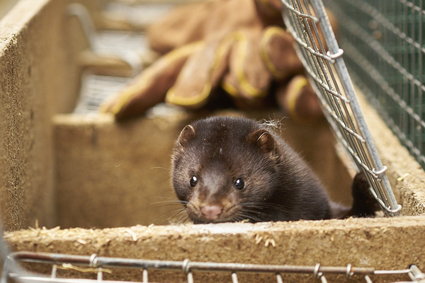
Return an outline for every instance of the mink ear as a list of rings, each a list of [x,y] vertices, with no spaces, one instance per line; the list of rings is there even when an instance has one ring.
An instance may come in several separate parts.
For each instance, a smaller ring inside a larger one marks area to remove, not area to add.
[[[195,136],[195,130],[193,126],[191,125],[186,125],[181,132],[178,138],[178,144],[179,144],[183,147],[187,146],[187,145],[191,139],[192,140]]]
[[[263,129],[260,129],[253,132],[248,135],[248,141],[255,144],[265,153],[269,153],[275,150],[275,141],[273,137],[268,131]]]

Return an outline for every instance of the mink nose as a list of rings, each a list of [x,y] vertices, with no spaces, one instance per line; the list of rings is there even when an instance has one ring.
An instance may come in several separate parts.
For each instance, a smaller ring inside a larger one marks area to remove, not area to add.
[[[215,205],[207,205],[202,207],[201,206],[201,211],[205,218],[212,220],[217,219],[219,215],[220,215],[222,211],[222,207]]]

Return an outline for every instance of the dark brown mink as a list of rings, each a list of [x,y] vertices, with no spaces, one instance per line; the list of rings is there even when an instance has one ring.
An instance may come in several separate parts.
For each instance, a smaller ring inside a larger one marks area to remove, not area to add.
[[[352,216],[369,216],[374,208],[367,210],[362,207],[362,202],[354,203],[352,208],[341,206],[330,201],[318,178],[299,156],[281,137],[268,127],[251,119],[231,117],[212,117],[194,122],[184,127],[175,145],[172,160],[172,183],[177,196],[186,209],[189,217],[194,223],[231,222],[246,220],[251,222],[274,221],[316,220]],[[363,191],[366,185],[361,177],[362,182],[354,182],[353,189],[360,183]]]

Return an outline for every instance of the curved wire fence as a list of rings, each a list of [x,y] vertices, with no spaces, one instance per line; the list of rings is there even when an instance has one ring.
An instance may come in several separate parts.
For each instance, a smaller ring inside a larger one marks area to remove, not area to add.
[[[281,0],[285,7],[284,12],[284,19],[288,30],[297,42],[297,52],[309,76],[312,85],[318,95],[326,116],[338,138],[350,155],[360,170],[364,172],[371,186],[371,191],[387,215],[397,215],[401,208],[396,200],[385,172],[387,168],[382,164],[358,104],[352,83],[342,56],[344,52],[338,45],[323,4],[321,0]]]

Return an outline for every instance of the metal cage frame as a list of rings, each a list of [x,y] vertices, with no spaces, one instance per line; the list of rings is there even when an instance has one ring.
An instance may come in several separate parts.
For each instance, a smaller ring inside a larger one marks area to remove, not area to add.
[[[284,16],[286,26],[297,42],[297,51],[309,75],[311,83],[317,92],[327,118],[340,141],[351,155],[355,163],[365,174],[371,185],[373,194],[388,215],[396,215],[401,207],[396,201],[385,173],[386,167],[382,165],[357,102],[353,86],[342,57],[343,50],[339,48],[329,22],[325,9],[321,0],[281,0],[285,7]],[[87,256],[26,252],[9,253],[6,257],[1,282],[6,283],[11,279],[23,282],[65,282],[126,282],[119,281],[104,280],[103,275],[105,268],[129,268],[141,270],[141,282],[148,282],[149,271],[158,269],[179,270],[185,274],[188,282],[194,282],[193,272],[204,271],[225,272],[229,274],[229,279],[234,283],[238,282],[238,273],[247,272],[270,273],[275,274],[276,282],[284,282],[281,273],[311,274],[314,278],[327,283],[326,274],[340,274],[350,278],[354,276],[360,276],[367,282],[372,282],[370,275],[408,275],[412,281],[419,282],[425,279],[425,275],[414,265],[402,270],[377,270],[367,267],[355,267],[351,265],[335,267],[323,266],[319,264],[312,266],[270,265],[230,263],[193,262],[188,260],[180,261],[168,261],[103,257],[95,255]],[[57,278],[57,269],[76,269],[83,268],[97,275],[97,279]],[[19,263],[41,263],[51,265],[51,272],[50,276],[35,274],[21,268]],[[5,254],[3,239],[0,235],[0,251]]]
[[[385,172],[387,168],[382,164],[358,103],[353,85],[342,56],[344,52],[338,45],[324,6],[322,0],[281,0],[285,8],[283,14],[286,27],[296,41],[296,50],[309,76],[310,82],[318,96],[326,117],[339,140],[348,152],[357,166],[365,175],[371,187],[371,192],[386,214],[391,216],[398,215],[401,207],[397,202]]]
[[[214,272],[227,273],[229,277],[229,282],[238,283],[238,273],[252,272],[274,274],[277,283],[285,282],[283,274],[310,274],[314,280],[318,280],[323,283],[329,282],[325,275],[342,275],[349,279],[355,278],[362,279],[368,283],[373,282],[370,276],[397,276],[404,275],[412,280],[407,282],[423,282],[420,280],[425,280],[425,274],[421,272],[417,266],[412,265],[405,269],[399,270],[377,270],[373,268],[365,267],[354,267],[350,264],[343,266],[321,266],[319,263],[313,266],[283,265],[247,264],[237,263],[193,262],[188,260],[180,261],[151,260],[107,257],[100,257],[95,254],[87,256],[47,253],[23,252],[17,252],[8,255],[5,261],[1,283],[6,283],[10,280],[17,280],[21,282],[43,282],[48,283],[55,282],[59,283],[78,282],[82,283],[103,282],[113,283],[118,282],[123,282],[132,283],[136,281],[122,281],[104,280],[103,275],[106,272],[111,272],[108,268],[129,269],[136,269],[141,271],[140,276],[141,282],[145,283],[149,282],[149,271],[156,270],[171,270],[183,272],[188,283],[194,283],[194,279],[193,272],[211,271]],[[51,271],[50,275],[35,274],[27,271],[16,270],[17,263],[39,263],[51,265]],[[89,273],[96,275],[96,279],[78,278],[63,278],[56,276],[59,269],[71,270]]]

